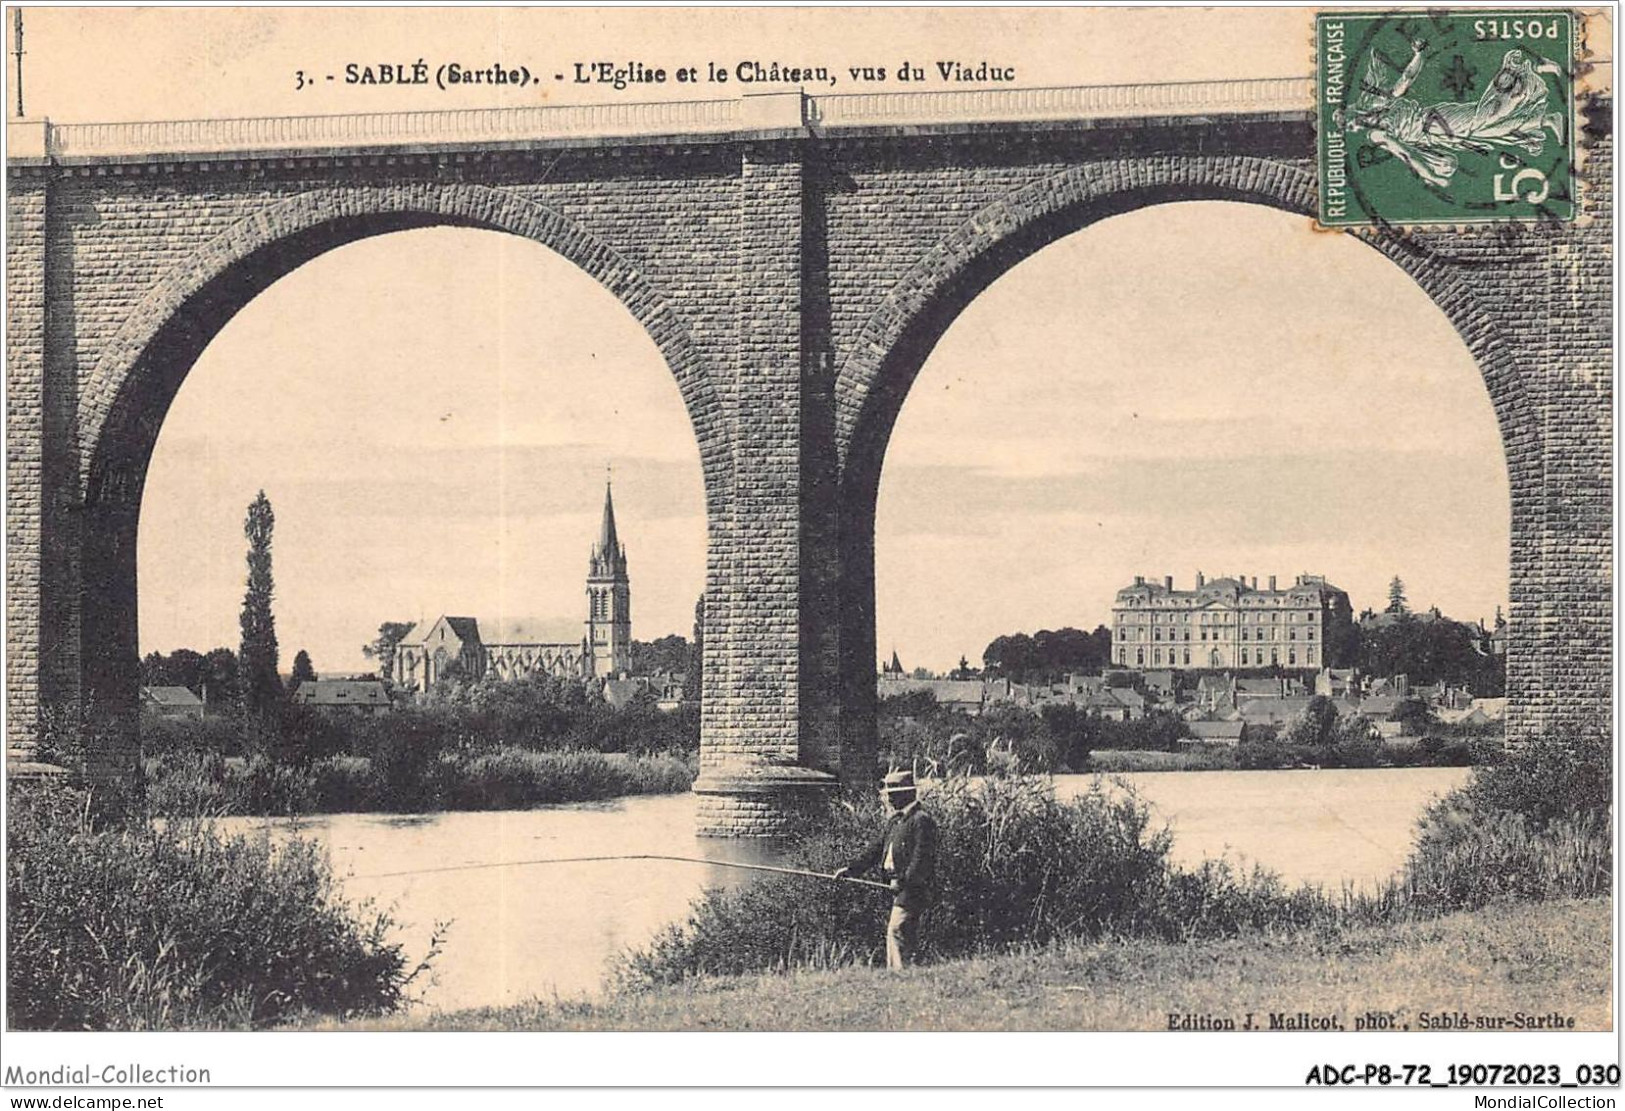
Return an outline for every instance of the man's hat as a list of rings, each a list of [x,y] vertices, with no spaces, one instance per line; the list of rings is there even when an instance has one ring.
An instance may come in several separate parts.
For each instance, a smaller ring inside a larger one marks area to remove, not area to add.
[[[903,792],[914,792],[916,788],[912,772],[907,770],[890,772],[884,777],[883,789],[886,793]]]

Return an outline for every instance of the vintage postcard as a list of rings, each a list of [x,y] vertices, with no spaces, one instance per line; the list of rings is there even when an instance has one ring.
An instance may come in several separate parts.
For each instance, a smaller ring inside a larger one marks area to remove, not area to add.
[[[1538,1089],[1588,1108],[1620,1083],[1614,983],[1614,13],[1582,8],[6,8],[6,1087],[29,1096],[108,1089],[206,1107],[236,1087],[872,1084]],[[742,1032],[861,1035],[836,1075],[816,1037],[765,1055]],[[900,1031],[933,1035],[928,1073],[894,1067]]]

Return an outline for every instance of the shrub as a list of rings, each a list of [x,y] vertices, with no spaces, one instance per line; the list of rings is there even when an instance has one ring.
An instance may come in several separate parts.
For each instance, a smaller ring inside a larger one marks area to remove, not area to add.
[[[370,761],[364,757],[337,755],[317,762],[310,767],[308,775],[308,796],[312,811],[323,813],[342,813],[368,810],[379,801]]]
[[[1588,813],[1573,819],[1557,819],[1538,829],[1522,815],[1503,811],[1469,818],[1465,810],[1445,808],[1430,813],[1422,826],[1418,847],[1407,865],[1405,879],[1409,900],[1416,909],[1447,911],[1479,908],[1491,903],[1510,900],[1535,901],[1603,896],[1611,891],[1612,843],[1607,821]]]
[[[1586,897],[1610,892],[1612,871],[1611,738],[1599,730],[1544,736],[1509,751],[1501,763],[1475,769],[1468,783],[1431,805],[1419,823],[1416,843],[1405,869],[1412,900],[1420,907],[1466,909],[1501,900]]]
[[[207,824],[182,822],[101,829],[90,823],[86,797],[55,787],[34,787],[11,794],[7,867],[8,1023],[26,1029],[152,1029],[186,1027],[263,1027],[307,1012],[338,1016],[389,1011],[399,1005],[411,980],[399,945],[389,942],[392,920],[337,899],[325,859],[311,842],[292,841],[275,848],[265,838],[222,837]]]
[[[1277,875],[1256,865],[1249,871],[1240,871],[1227,859],[1207,859],[1193,869],[1167,868],[1161,872],[1159,886],[1142,894],[1143,917],[1134,923],[1135,931],[1175,941],[1232,936],[1248,930],[1298,928],[1334,922],[1338,912],[1318,888],[1305,885],[1289,891]]]
[[[1121,750],[1101,750],[1089,754],[1086,770],[1103,774],[1118,774],[1140,772],[1227,770],[1238,768],[1238,753],[1235,747],[1219,744],[1186,745],[1176,752]]]
[[[249,759],[243,771],[235,774],[229,773],[226,780],[226,809],[222,812],[245,815],[295,815],[310,812],[312,803],[309,770],[279,763],[264,754],[256,754]],[[182,811],[182,816],[192,816],[195,812]]]
[[[460,810],[508,809],[541,804],[595,800],[635,794],[672,793],[689,789],[695,773],[691,763],[679,757],[628,757],[581,751],[539,753],[506,747],[471,759],[456,769],[449,792],[449,803]]]
[[[1250,770],[1292,768],[1299,766],[1301,753],[1299,748],[1269,731],[1249,729],[1237,747],[1236,752],[1238,768]]]
[[[1502,762],[1475,772],[1467,784],[1452,796],[1451,805],[1464,807],[1476,815],[1503,812],[1521,815],[1535,831],[1561,820],[1571,820],[1587,814],[1606,821],[1611,811],[1612,740],[1605,730],[1589,730],[1575,733],[1543,736],[1508,750]]]
[[[216,753],[179,750],[172,750],[161,755],[144,759],[143,768],[147,791],[147,804],[154,813],[164,815],[223,816],[233,812],[229,781],[230,773],[226,758]]]
[[[195,719],[143,714],[140,723],[140,734],[143,753],[148,756],[159,756],[171,753],[206,752],[226,756],[242,755],[243,751],[243,724],[236,716],[206,716],[201,719]]]

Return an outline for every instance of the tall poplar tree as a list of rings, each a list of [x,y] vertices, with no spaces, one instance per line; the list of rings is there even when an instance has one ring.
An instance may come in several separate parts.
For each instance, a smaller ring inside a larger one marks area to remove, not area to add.
[[[243,531],[248,542],[247,565],[247,586],[240,617],[241,637],[239,660],[244,706],[251,713],[262,714],[274,709],[280,699],[282,688],[278,672],[278,648],[272,611],[273,589],[271,549],[274,515],[270,502],[262,489],[248,508]]]

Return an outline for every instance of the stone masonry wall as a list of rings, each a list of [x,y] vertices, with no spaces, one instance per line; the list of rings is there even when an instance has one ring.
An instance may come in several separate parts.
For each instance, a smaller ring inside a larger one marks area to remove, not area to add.
[[[9,555],[6,568],[7,616],[7,761],[29,763],[35,755],[40,665],[40,571],[45,323],[45,241],[47,190],[45,179],[12,180],[7,209],[7,471],[6,536]]]
[[[529,237],[568,257],[611,290],[648,329],[676,377],[700,444],[710,527],[702,764],[702,820],[716,830],[765,832],[787,805],[748,773],[776,768],[793,796],[816,794],[834,771],[856,786],[873,777],[873,508],[888,435],[916,373],[937,339],[972,297],[1021,258],[1097,219],[1144,205],[1199,198],[1251,201],[1303,216],[1312,206],[1311,133],[1301,119],[1246,123],[1149,123],[1075,131],[1050,126],[937,136],[902,133],[864,138],[450,156],[346,157],[10,170],[8,421],[8,759],[25,761],[42,701],[93,702],[97,693],[134,683],[134,525],[148,458],[169,403],[202,343],[263,286],[323,250],[364,236],[436,223],[489,228]],[[1477,359],[1499,420],[1512,484],[1510,727],[1515,736],[1585,724],[1611,692],[1611,136],[1592,128],[1585,227],[1359,234],[1430,293]]]

